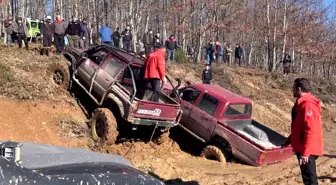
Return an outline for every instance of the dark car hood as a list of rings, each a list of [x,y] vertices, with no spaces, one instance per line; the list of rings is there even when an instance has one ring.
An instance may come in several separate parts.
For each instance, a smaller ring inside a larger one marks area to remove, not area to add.
[[[0,184],[5,181],[5,184],[15,184],[19,185],[28,184],[55,185],[90,184],[114,184],[116,185],[121,184],[138,185],[136,184],[151,185],[158,185],[165,184],[160,181],[132,167],[130,162],[120,156],[116,155],[98,153],[88,150],[75,148],[59,147],[55,146],[23,142],[21,149],[21,154],[22,166],[10,161],[0,156]]]

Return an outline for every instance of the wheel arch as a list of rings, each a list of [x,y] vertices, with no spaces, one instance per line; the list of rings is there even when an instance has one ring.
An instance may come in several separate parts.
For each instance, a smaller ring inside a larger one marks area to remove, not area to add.
[[[115,96],[111,96],[111,93],[106,99],[103,104],[102,107],[104,107],[110,109],[113,114],[115,115],[117,119],[119,119],[123,117],[125,113],[124,108],[124,106],[121,100]]]

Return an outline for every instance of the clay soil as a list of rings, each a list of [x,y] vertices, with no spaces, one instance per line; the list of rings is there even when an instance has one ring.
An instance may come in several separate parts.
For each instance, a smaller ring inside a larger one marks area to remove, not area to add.
[[[158,146],[151,142],[137,141],[127,141],[108,147],[96,147],[88,135],[87,118],[72,96],[66,91],[58,88],[52,83],[46,72],[49,65],[54,62],[65,62],[62,56],[55,56],[47,57],[38,55],[36,49],[26,51],[13,47],[9,49],[0,46],[0,107],[0,140],[29,141],[63,146],[78,147],[90,149],[101,152],[119,154],[131,161],[135,167],[165,181],[166,184],[193,185],[271,185],[302,184],[298,166],[295,157],[282,163],[263,167],[254,167],[239,163],[221,164],[217,162],[198,157],[204,145],[178,128],[172,129],[169,142]],[[270,74],[258,69],[229,67],[222,65],[217,65],[213,67],[215,79],[214,83],[253,100],[253,117],[286,136],[289,132],[290,122],[290,110],[294,100],[291,95],[291,83],[296,75],[285,78],[279,74]],[[336,184],[336,145],[334,141],[336,133],[336,105],[335,101],[336,87],[330,82],[323,79],[313,78],[312,83],[314,92],[323,102],[323,124],[325,144],[325,156],[318,159],[318,171],[320,184],[326,185],[331,184]],[[167,71],[171,77],[181,77],[184,81],[200,82],[200,76],[203,65],[187,64],[170,64]]]

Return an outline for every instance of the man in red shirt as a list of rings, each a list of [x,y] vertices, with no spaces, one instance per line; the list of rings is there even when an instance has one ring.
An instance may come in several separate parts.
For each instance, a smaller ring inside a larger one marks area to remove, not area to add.
[[[303,182],[306,185],[318,185],[316,170],[316,160],[318,157],[323,155],[323,136],[322,131],[321,112],[321,108],[320,101],[314,96],[310,92],[310,86],[309,81],[305,78],[298,78],[294,81],[293,90],[293,96],[297,98],[296,102],[292,110],[292,117],[291,134],[288,138],[287,145],[291,144],[293,150],[296,154],[299,161]]]
[[[144,79],[149,81],[150,82],[153,92],[153,93],[150,99],[151,101],[158,102],[159,98],[160,88],[160,82],[164,83],[165,79],[165,63],[166,53],[165,48],[161,45],[157,46],[156,50],[148,55],[146,62],[145,67]]]

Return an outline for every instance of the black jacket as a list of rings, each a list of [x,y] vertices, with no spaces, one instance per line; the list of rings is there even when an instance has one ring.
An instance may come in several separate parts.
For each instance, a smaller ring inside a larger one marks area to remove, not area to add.
[[[241,58],[243,55],[243,51],[241,47],[236,47],[235,52],[235,58]]]
[[[211,81],[212,79],[212,73],[211,69],[208,70],[206,69],[203,70],[202,79],[204,81]]]
[[[41,31],[43,34],[44,35],[53,35],[54,33],[54,25],[50,22],[44,22],[42,26],[41,27]]]
[[[132,35],[131,30],[124,30],[121,34],[122,37],[123,35],[123,39],[121,39],[125,42],[131,42],[132,40]]]
[[[81,36],[82,31],[81,30],[81,26],[79,22],[77,21],[75,22],[71,22],[69,23],[67,28],[66,30],[66,34],[73,36],[78,35],[76,36]]]
[[[113,40],[119,40],[121,36],[119,31],[114,31],[116,32],[113,32],[112,36]]]
[[[145,33],[143,37],[143,42],[145,46],[151,46],[153,43],[153,34],[151,34]]]
[[[177,48],[177,44],[176,39],[169,38],[166,42],[165,45],[166,43],[166,48],[169,50],[175,50]]]
[[[152,44],[154,48],[155,48],[162,45],[162,43],[161,38],[160,38],[156,36],[153,38],[153,40]]]

